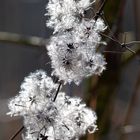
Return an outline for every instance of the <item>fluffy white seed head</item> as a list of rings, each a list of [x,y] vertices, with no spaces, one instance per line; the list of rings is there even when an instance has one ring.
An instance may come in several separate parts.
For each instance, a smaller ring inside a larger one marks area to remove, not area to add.
[[[48,99],[48,101],[53,97],[58,85],[53,82],[51,78],[47,76],[45,72],[41,70],[39,70],[34,73],[32,73],[27,77],[24,80],[23,84],[21,85],[21,89],[19,93],[19,95],[14,98],[11,99],[9,103],[9,107],[10,111],[8,114],[16,116],[20,115],[24,115],[23,116],[29,113],[29,112],[33,112],[36,111],[41,108],[42,103],[45,104]],[[42,101],[41,106],[40,104],[40,100]],[[38,104],[38,106],[35,105]]]
[[[58,78],[64,82],[64,84],[73,82],[77,84],[78,85],[82,80],[84,78],[95,74],[100,75],[105,68],[106,63],[104,58],[101,54],[97,53],[98,46],[106,43],[101,40],[102,39],[99,33],[105,31],[106,27],[103,20],[99,17],[96,21],[93,19],[89,19],[85,18],[84,12],[89,9],[91,8],[92,3],[96,2],[94,1],[86,0],[50,0],[47,6],[47,15],[49,16],[49,20],[47,22],[47,26],[48,26],[55,29],[54,30],[55,36],[52,37],[49,44],[47,47],[48,53],[51,59],[51,64],[53,69],[52,74],[53,75],[57,76]]]
[[[91,5],[94,1],[92,2],[90,2],[90,0],[72,0],[50,0],[46,8],[47,10],[47,11],[46,15],[49,16],[49,20],[47,22],[47,26],[51,28],[54,28],[54,33],[67,30],[68,29],[70,29],[77,25],[80,21],[84,13],[84,11],[88,10]]]
[[[53,102],[54,97],[54,93],[56,92],[58,85],[53,83],[52,79],[46,75],[46,73],[42,71],[36,71],[35,73],[31,73],[27,78],[25,78],[23,85],[22,83],[20,94],[15,97],[16,98],[11,99],[9,105],[10,113],[7,114],[11,115],[22,116],[24,119],[24,126],[26,129],[26,134],[22,136],[24,140],[41,140],[46,138],[49,140],[54,140],[58,139],[65,140],[72,140],[70,139],[78,140],[80,136],[85,134],[88,131],[93,133],[96,129],[97,128],[96,124],[96,120],[97,118],[95,112],[88,108],[87,108],[85,103],[82,103],[82,100],[79,98],[67,96],[64,92],[59,92],[59,93],[54,103],[54,100]]]
[[[105,68],[106,63],[104,57],[98,52],[97,54],[97,47],[100,47],[98,46],[104,42],[101,41],[101,37],[99,34],[100,31],[104,31],[106,27],[105,26],[103,20],[100,19],[95,22],[94,20],[85,21],[84,19],[77,27],[78,28],[73,28],[73,30],[68,32],[62,32],[58,34],[51,38],[50,44],[48,45],[47,46],[48,53],[51,59],[53,71],[52,74],[53,75],[57,76],[59,79],[64,81],[64,83],[69,83],[74,82],[78,85],[82,80],[84,78],[90,76],[94,74],[100,75]]]

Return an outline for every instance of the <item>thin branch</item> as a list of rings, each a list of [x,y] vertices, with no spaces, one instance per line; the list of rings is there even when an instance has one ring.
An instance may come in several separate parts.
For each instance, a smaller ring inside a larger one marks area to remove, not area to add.
[[[107,53],[118,54],[123,54],[125,52],[121,51],[123,52],[119,51],[103,51],[103,53]]]
[[[18,129],[18,131],[8,140],[14,140],[18,135],[24,128],[24,126],[22,126],[22,127]]]
[[[126,45],[130,47],[136,44],[140,44],[140,41],[132,41],[128,43],[125,43]]]
[[[140,42],[140,41],[134,41],[127,43],[125,43],[126,39],[126,35],[125,34],[124,43],[120,43],[116,37],[114,37],[114,34],[113,36],[112,31],[105,16],[104,17],[103,10],[105,5],[107,1],[108,0],[104,0],[104,1],[99,9],[96,13],[94,18],[95,18],[96,21],[99,17],[102,17],[104,19],[108,26],[108,28],[111,34],[112,34],[111,37],[105,34],[101,33],[100,34],[105,37],[106,37],[111,40],[119,44],[121,47],[126,49],[132,53],[134,54],[137,53],[130,48],[128,47],[135,45],[135,44],[139,44]]]
[[[107,0],[104,0],[98,11],[100,14],[102,12],[104,8],[106,3],[107,3]]]
[[[134,54],[136,54],[136,52],[135,51],[131,49],[125,44],[125,46],[124,47],[128,50]]]
[[[0,42],[6,43],[10,43],[18,45],[21,45],[33,47],[40,47],[45,46],[45,45],[47,42],[47,40],[43,38],[34,36],[28,36],[20,35],[15,33],[1,32],[0,33]]]
[[[56,99],[60,90],[62,83],[60,82],[57,90],[55,96],[53,100],[54,103]]]
[[[123,48],[127,48],[126,49],[134,54],[137,53],[135,51],[130,48],[129,49],[129,44],[130,46],[131,42],[127,43],[121,43],[116,39],[113,38],[105,34],[101,33],[99,34],[107,38],[108,38],[116,43]],[[134,43],[136,42],[137,44],[140,43],[140,41],[135,41],[134,40],[132,45],[136,44]]]
[[[94,17],[95,21],[100,17],[102,16],[103,12],[103,10],[107,1],[108,0],[104,0],[100,7],[99,8],[97,12],[96,12]]]
[[[105,37],[115,42],[119,45],[121,45],[121,44],[118,40],[111,37],[103,33],[98,33],[101,35],[104,37]]]

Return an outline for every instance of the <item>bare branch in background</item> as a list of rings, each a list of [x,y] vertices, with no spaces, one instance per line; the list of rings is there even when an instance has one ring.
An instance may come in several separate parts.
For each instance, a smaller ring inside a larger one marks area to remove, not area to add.
[[[20,35],[15,33],[1,32],[0,33],[0,42],[5,43],[9,43],[19,45],[21,45],[33,47],[40,47],[45,46],[45,45],[47,41],[46,39],[40,37],[32,36],[28,36]]]

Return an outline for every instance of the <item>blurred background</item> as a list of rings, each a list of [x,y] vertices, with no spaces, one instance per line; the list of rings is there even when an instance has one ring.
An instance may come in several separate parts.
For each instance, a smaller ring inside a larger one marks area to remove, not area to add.
[[[20,86],[25,76],[38,69],[45,69],[50,76],[50,66],[46,63],[50,61],[44,46],[44,39],[48,39],[53,32],[46,27],[45,7],[48,1],[46,0],[0,0],[0,140],[8,140],[22,125],[22,118],[5,116],[8,111],[9,111],[7,105],[9,99],[17,94],[20,89]],[[98,131],[93,135],[87,135],[80,139],[85,140],[140,140],[140,65],[140,45],[134,45],[130,47],[136,52],[136,55],[118,45],[107,38],[103,38],[109,43],[106,47],[102,46],[106,53],[104,53],[107,61],[107,68],[100,77],[98,76],[94,76],[83,81],[79,87],[73,84],[65,86],[65,90],[68,94],[80,96],[86,101],[89,106],[96,110],[98,118]],[[105,7],[104,12],[106,18],[111,29],[112,30],[105,33],[116,37],[121,43],[130,42],[134,40],[140,40],[140,0],[108,0]],[[97,9],[103,0],[97,0],[96,10]],[[15,140],[21,140],[20,134]],[[114,51],[117,53],[109,53],[109,51]],[[121,50],[125,51],[123,54]],[[124,39],[125,35],[127,39]]]

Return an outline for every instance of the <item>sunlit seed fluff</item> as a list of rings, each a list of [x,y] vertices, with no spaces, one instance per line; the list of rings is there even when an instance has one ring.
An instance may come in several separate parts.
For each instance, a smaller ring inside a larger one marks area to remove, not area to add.
[[[28,114],[29,110],[31,112],[33,112],[41,107],[40,105],[40,101],[41,99],[43,104],[43,102],[45,103],[47,98],[48,101],[53,95],[54,97],[54,92],[56,91],[57,85],[58,84],[54,84],[51,78],[47,76],[45,72],[41,70],[40,70],[33,73],[32,73],[27,77],[25,78],[23,83],[22,83],[20,92],[19,93],[16,97],[11,99],[8,106],[9,106],[10,112],[8,114],[17,116],[18,115],[23,115]],[[38,106],[35,105],[38,104]]]
[[[96,21],[92,19],[91,20],[89,19],[83,19],[79,25],[80,26],[78,26],[75,28],[73,28],[73,32],[72,33],[74,37],[77,42],[83,42],[95,47],[97,47],[98,44],[102,44],[101,37],[99,33],[99,32],[103,32],[106,28],[106,27],[103,20],[100,18],[98,18],[97,21]]]
[[[103,72],[104,69],[105,71],[105,67],[106,63],[104,58],[101,54],[92,52],[90,53],[89,54],[84,56],[83,62],[84,68],[86,74],[84,75],[91,76],[92,74],[99,75]]]
[[[96,52],[96,50],[99,45],[101,41],[101,37],[99,36],[98,32],[91,28],[91,32],[87,38],[84,31],[88,27],[84,25],[82,30],[79,27],[79,31],[75,29],[75,30],[68,32],[60,33],[51,38],[50,44],[46,46],[48,51],[48,53],[51,59],[51,65],[53,69],[52,75],[58,76],[59,80],[65,81],[64,82],[64,84],[74,82],[78,85],[82,80],[82,79],[92,75],[95,74],[100,75],[105,68],[106,63],[104,57],[100,54]],[[81,35],[83,34],[83,37],[79,36]]]
[[[54,28],[54,33],[67,30],[68,29],[72,28],[72,27],[77,25],[81,19],[84,13],[84,11],[88,10],[90,8],[91,4],[95,2],[96,1],[90,2],[90,0],[85,0],[87,1],[82,0],[78,1],[74,0],[50,0],[46,8],[47,10],[47,11],[46,15],[49,16],[49,20],[47,22],[47,26],[53,28]]]
[[[79,139],[79,137],[83,135],[88,131],[91,133],[95,132],[97,128],[96,124],[96,120],[97,118],[95,112],[88,108],[86,106],[83,102],[82,104],[80,98],[73,98],[65,95],[65,93],[61,92],[60,92],[56,100],[53,104],[50,104],[51,108],[51,109],[45,108],[45,105],[44,108],[44,115],[46,112],[46,117],[39,118],[36,116],[25,116],[24,119],[24,125],[26,126],[27,130],[24,140],[30,140],[36,138],[40,139],[41,140],[42,137],[46,137],[50,140],[54,140],[59,139],[64,140]],[[50,113],[53,112],[55,113]]]
[[[52,38],[50,43],[51,44],[47,46],[49,56],[50,56],[52,64],[53,71],[52,74],[57,76],[61,81],[62,79],[65,83],[69,82],[69,83],[73,81],[74,80],[76,82],[80,80],[81,79],[79,75],[81,71],[82,68],[81,63],[81,55],[77,50],[77,49],[79,46],[80,45],[76,43],[72,43],[74,42],[73,37],[71,34],[61,34],[63,35],[58,35]]]
[[[66,96],[64,92],[59,92],[59,93],[54,103],[54,100],[53,102],[54,97],[54,93],[56,93],[56,88],[57,90],[58,85],[53,83],[52,79],[46,75],[46,73],[42,71],[36,71],[35,73],[31,73],[27,78],[25,78],[23,85],[22,83],[20,94],[18,95],[10,101],[9,106],[10,111],[8,114],[10,115],[23,116],[24,122],[24,126],[26,129],[26,133],[22,136],[24,140],[41,140],[46,138],[49,140],[54,140],[58,139],[65,140],[72,140],[70,139],[78,140],[80,136],[85,134],[88,130],[91,133],[95,132],[97,128],[96,124],[96,120],[97,118],[95,112],[88,108],[87,108],[85,103],[82,103],[82,99],[74,97]]]

